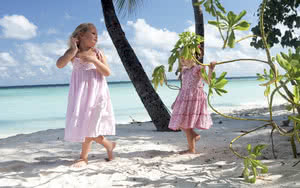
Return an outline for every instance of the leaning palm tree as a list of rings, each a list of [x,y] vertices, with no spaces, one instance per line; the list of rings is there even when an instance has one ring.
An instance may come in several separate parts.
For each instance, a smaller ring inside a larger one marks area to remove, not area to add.
[[[170,115],[166,107],[161,100],[159,96],[155,91],[142,66],[134,51],[127,40],[117,17],[116,14],[113,2],[113,0],[101,0],[104,18],[106,27],[109,34],[123,64],[123,65],[139,96],[155,126],[158,131],[169,131],[168,124],[170,119]],[[134,6],[137,2],[137,0],[120,0],[119,3],[125,5],[124,3],[127,3],[130,12]]]

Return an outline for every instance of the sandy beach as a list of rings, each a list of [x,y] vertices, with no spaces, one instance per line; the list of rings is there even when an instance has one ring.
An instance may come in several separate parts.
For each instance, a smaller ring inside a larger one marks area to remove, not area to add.
[[[187,145],[183,132],[156,132],[153,124],[149,122],[122,124],[117,124],[117,135],[107,137],[118,143],[114,151],[115,160],[108,162],[104,160],[106,153],[105,149],[100,145],[93,143],[88,166],[78,169],[70,167],[73,161],[78,159],[81,147],[81,143],[71,143],[63,141],[64,129],[53,129],[27,134],[22,134],[0,139],[0,187],[99,187],[103,188],[116,187],[178,187],[182,188],[205,187],[300,187],[300,168],[299,159],[293,159],[289,138],[274,134],[275,151],[278,159],[274,159],[271,147],[270,128],[265,128],[244,137],[234,143],[234,149],[241,153],[246,155],[246,147],[248,143],[255,145],[259,143],[268,145],[259,159],[269,167],[269,173],[259,176],[255,184],[246,183],[241,176],[243,168],[243,161],[234,155],[229,149],[229,142],[244,131],[250,130],[262,124],[258,122],[248,122],[226,119],[212,113],[214,124],[210,130],[199,131],[201,138],[196,147],[199,154],[178,155],[178,151],[186,149]],[[266,118],[267,114],[265,109],[260,108],[233,112],[237,116],[251,118],[257,117]],[[280,122],[287,119],[287,115],[282,106],[274,108],[274,120]],[[298,143],[297,149],[300,151]]]

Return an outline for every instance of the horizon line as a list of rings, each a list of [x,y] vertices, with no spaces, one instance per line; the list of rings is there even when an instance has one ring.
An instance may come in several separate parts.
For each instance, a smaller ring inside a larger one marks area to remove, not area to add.
[[[64,83],[62,84],[45,84],[29,85],[21,85],[5,86],[0,86],[0,89],[4,89],[17,88],[26,88],[43,87],[62,87],[67,86],[70,84],[68,83]],[[243,76],[239,77],[237,76],[235,77],[224,77],[227,79],[235,79],[252,78],[257,78],[257,76]],[[107,82],[108,84],[112,84],[129,83],[133,83],[129,80],[127,81],[111,81]],[[177,79],[170,79],[167,81],[180,81]]]

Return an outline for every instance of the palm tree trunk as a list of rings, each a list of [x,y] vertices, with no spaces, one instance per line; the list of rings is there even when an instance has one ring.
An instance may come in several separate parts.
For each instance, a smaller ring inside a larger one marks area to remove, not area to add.
[[[155,91],[142,66],[129,43],[125,36],[125,34],[122,29],[116,14],[112,0],[101,0],[102,6],[105,22],[106,27],[115,47],[124,66],[139,96],[147,111],[158,131],[169,131],[168,126],[170,118],[170,114],[168,112],[166,107],[161,100],[159,96]]]
[[[203,13],[201,7],[201,5],[195,6],[194,7],[194,3],[197,3],[201,1],[199,0],[192,0],[192,4],[194,12],[195,24],[195,33],[204,37],[204,20]],[[203,41],[200,45],[203,50],[204,53],[204,43]],[[200,60],[199,58],[200,62],[204,63],[203,62],[204,58],[204,55]]]

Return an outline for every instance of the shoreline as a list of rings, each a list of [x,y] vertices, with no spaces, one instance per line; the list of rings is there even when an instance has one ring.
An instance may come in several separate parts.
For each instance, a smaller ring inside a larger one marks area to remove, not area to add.
[[[251,106],[250,108],[245,109],[244,107],[240,106],[236,108],[229,108],[227,109],[232,109],[224,112],[225,115],[240,117],[244,116],[244,118],[251,118],[251,116],[259,116],[263,117],[264,116],[268,113],[268,109],[265,107],[256,107]],[[13,136],[24,134],[29,134],[50,129],[64,129],[64,125],[63,127],[41,129],[29,130],[20,132],[19,130],[11,133],[2,133],[6,131],[4,131],[0,132],[0,140],[3,139]],[[116,127],[120,125],[128,125],[136,123],[150,123],[152,122],[150,118],[151,117],[144,117],[142,120],[138,118],[134,118],[130,116],[129,117],[130,121],[126,121],[118,122],[116,123]],[[278,116],[286,114],[286,116],[291,113],[286,111],[285,108],[285,104],[279,104],[274,106],[273,107],[273,114],[274,116]],[[212,118],[216,118],[216,120],[222,119],[226,120],[228,118],[221,117],[223,116],[217,114],[214,112],[209,108]],[[220,111],[223,113],[221,109]]]

